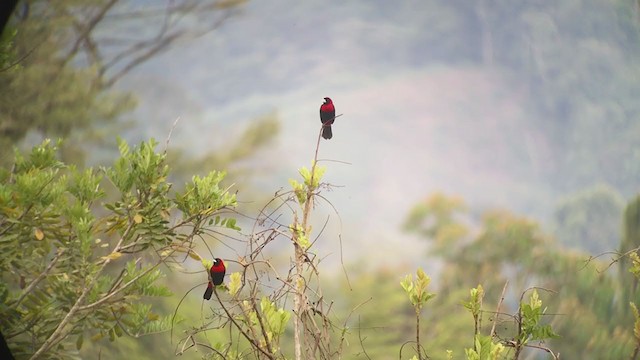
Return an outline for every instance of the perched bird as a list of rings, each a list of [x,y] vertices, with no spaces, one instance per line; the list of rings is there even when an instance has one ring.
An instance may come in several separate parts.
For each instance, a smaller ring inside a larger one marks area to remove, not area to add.
[[[332,132],[331,125],[333,124],[335,116],[335,108],[331,99],[325,96],[323,103],[320,108],[320,118],[322,123],[324,124],[322,134],[323,139],[332,139]]]
[[[213,286],[222,285],[226,270],[224,263],[221,258],[215,258],[214,262],[210,269],[211,281],[209,281],[208,285],[203,297],[206,300],[210,300],[213,292]]]

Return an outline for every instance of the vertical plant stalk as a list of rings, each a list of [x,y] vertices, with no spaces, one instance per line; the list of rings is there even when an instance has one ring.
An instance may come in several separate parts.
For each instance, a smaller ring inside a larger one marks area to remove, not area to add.
[[[295,265],[296,270],[294,280],[295,281],[294,312],[295,316],[294,323],[295,336],[294,336],[296,360],[302,360],[302,348],[301,344],[302,340],[303,324],[301,324],[305,303],[304,298],[305,288],[304,271],[303,266],[305,259],[305,251],[300,244],[298,232],[298,221],[297,216],[294,219],[294,233]],[[314,159],[311,170],[311,177],[310,184],[307,188],[307,192],[303,211],[301,225],[302,230],[306,235],[309,215],[312,208],[311,204],[313,200],[313,195],[314,191],[313,184],[317,159],[317,155],[320,139],[319,135]]]
[[[302,272],[303,252],[297,241],[297,235],[294,235],[295,259],[295,265],[296,271],[294,279],[295,283],[294,287],[295,291],[294,300],[294,333],[295,355],[296,360],[302,360],[301,337],[301,318],[303,306],[303,300],[304,289]],[[294,227],[298,224],[294,221]]]
[[[419,308],[416,308],[416,345],[417,349],[418,357],[419,360],[423,360],[422,351],[421,352],[420,332],[420,312]]]
[[[518,312],[516,316],[516,320],[518,328],[517,336],[515,344],[515,349],[514,360],[518,360],[523,347],[522,338],[522,326],[523,328],[522,319],[522,297],[521,300],[520,304],[518,308]]]
[[[422,269],[418,268],[416,272],[417,276],[415,282],[412,275],[408,275],[399,283],[407,294],[415,312],[416,318],[416,332],[415,339],[416,347],[415,347],[419,360],[422,360],[429,357],[421,344],[420,335],[420,322],[421,310],[426,303],[436,295],[427,291],[431,279],[426,275]],[[400,349],[400,359],[402,356],[402,348],[407,344],[415,342],[413,341],[406,341]]]
[[[505,293],[508,286],[509,281],[507,280],[506,280],[502,290],[501,296],[497,306],[496,311],[494,315],[493,322],[491,330],[490,335],[492,338],[496,336],[496,330],[495,332],[497,322],[501,307],[505,297]]]
[[[295,360],[302,360],[302,335],[304,324],[302,324],[302,316],[306,306],[305,295],[305,283],[303,273],[303,267],[305,259],[305,251],[299,243],[298,226],[298,219],[295,215],[293,225],[294,229],[293,234],[293,240],[295,252],[295,266],[294,287],[295,291],[294,302],[294,336]],[[308,228],[308,221],[312,206],[315,189],[313,186],[322,131],[326,125],[340,115],[328,120],[322,125],[318,134],[314,157],[311,169],[311,177],[307,189],[300,226],[305,235]]]
[[[479,334],[480,326],[479,322],[480,318],[478,313],[473,313],[474,321],[474,339],[473,350],[477,352],[478,352],[477,346],[476,339],[478,339]]]

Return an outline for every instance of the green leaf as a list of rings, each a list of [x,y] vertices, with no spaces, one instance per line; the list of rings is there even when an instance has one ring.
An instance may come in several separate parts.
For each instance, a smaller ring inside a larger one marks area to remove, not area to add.
[[[118,148],[121,156],[124,157],[126,157],[129,153],[130,148],[126,141],[122,139],[122,138],[118,136],[116,139]]]
[[[310,170],[303,166],[299,171],[299,172],[303,179],[305,185],[310,186],[311,184],[310,182],[311,178],[311,174]]]
[[[228,218],[225,225],[227,228],[239,231],[242,229],[236,225],[236,219],[234,218]]]
[[[402,287],[407,294],[411,294],[411,290],[413,290],[413,277],[409,274],[408,273],[400,283],[400,287],[401,285]]]
[[[293,179],[289,179],[289,182],[292,187],[293,190],[295,195],[298,202],[302,207],[306,201],[306,194],[305,190],[304,185]]]
[[[634,330],[633,332],[636,339],[636,342],[640,344],[640,312],[637,307],[633,302],[630,302],[630,306],[631,306],[635,321],[634,324]]]
[[[295,225],[295,228],[292,224],[290,227],[293,236],[293,240],[302,248],[306,250],[307,249],[311,246],[311,243],[308,237],[307,232],[303,229],[301,225]]]
[[[465,352],[467,360],[498,360],[505,348],[502,344],[493,342],[492,337],[488,336],[476,336],[474,339],[474,345],[475,349],[465,349]]]
[[[202,264],[205,269],[206,272],[210,272],[209,271],[213,265],[213,261],[208,259],[203,258],[201,261]]]
[[[82,348],[83,342],[83,334],[80,334],[77,339],[76,342],[76,349],[79,350]]]
[[[629,255],[632,261],[632,265],[629,270],[637,279],[640,279],[640,257],[637,252],[633,252]]]
[[[530,297],[530,305],[531,309],[536,309],[540,308],[542,303],[539,297],[538,293],[536,289],[535,288],[532,292],[532,294]]]
[[[453,351],[451,350],[446,350],[446,359],[449,360],[453,360]]]
[[[288,312],[281,308],[278,308],[268,297],[264,296],[261,300],[260,305],[261,311],[264,315],[267,320],[268,327],[270,331],[272,337],[278,337],[283,334],[286,328],[286,326],[292,314]]]
[[[239,290],[241,286],[241,282],[242,274],[239,272],[235,272],[230,275],[230,280],[228,286],[230,295],[235,296]]]
[[[400,283],[401,287],[404,289],[407,294],[410,294],[413,288],[413,280],[411,275],[409,274],[405,276],[405,277]]]

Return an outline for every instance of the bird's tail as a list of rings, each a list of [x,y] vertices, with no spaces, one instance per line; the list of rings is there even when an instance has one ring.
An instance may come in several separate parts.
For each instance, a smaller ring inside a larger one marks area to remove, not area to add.
[[[206,290],[203,296],[204,299],[206,300],[210,300],[211,297],[213,292],[213,287],[211,283],[212,282],[209,282]]]
[[[332,130],[330,125],[326,126],[326,125],[323,127],[322,136],[325,139],[331,139],[332,137]]]

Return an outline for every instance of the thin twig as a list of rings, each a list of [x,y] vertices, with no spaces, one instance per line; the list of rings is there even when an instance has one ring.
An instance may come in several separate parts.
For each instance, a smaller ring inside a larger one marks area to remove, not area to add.
[[[181,305],[189,293],[195,289],[202,285],[203,284],[199,284],[194,286],[185,293],[179,301],[175,309],[171,319],[170,341],[170,343],[172,343],[173,337],[173,333],[175,320],[177,316],[178,310]]]
[[[249,342],[254,348],[258,350],[270,359],[275,359],[274,355],[270,354],[266,351],[257,343],[255,339],[248,335],[240,325],[236,322],[235,318],[231,315],[229,311],[226,307],[221,300],[217,292],[217,288],[215,285],[213,288],[216,297],[219,303],[226,314],[228,318],[236,327],[239,331]]]
[[[552,350],[546,347],[540,345],[530,344],[524,344],[524,347],[533,348],[543,350],[550,354],[552,356],[554,360],[558,360],[559,358],[559,353],[555,354]],[[518,344],[516,341],[512,340],[508,340],[504,342],[507,346],[511,347],[518,348]],[[516,355],[518,354],[517,352]]]
[[[365,346],[364,348],[363,340],[361,334],[361,325],[360,316],[358,316],[358,336],[360,343],[362,349],[364,354],[367,359],[371,360],[371,358],[366,351]]]
[[[177,124],[181,118],[179,115],[175,120],[170,130],[166,140],[165,145],[164,154],[166,155],[172,134]]]
[[[498,318],[498,314],[500,313],[500,309],[505,297],[505,293],[509,282],[507,279],[503,287],[500,299],[497,306],[493,321],[493,324],[491,329],[490,336],[493,337],[496,335],[495,331]]]
[[[10,64],[1,69],[0,68],[0,73],[7,71],[13,67],[21,63],[22,62],[36,50],[44,41],[37,45],[32,48],[27,52],[19,58]]]

